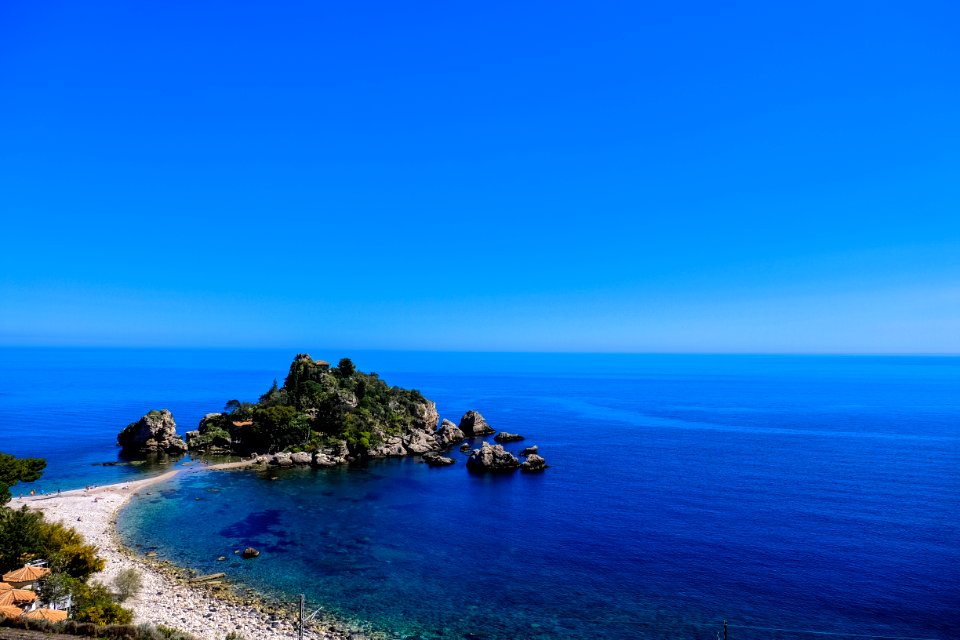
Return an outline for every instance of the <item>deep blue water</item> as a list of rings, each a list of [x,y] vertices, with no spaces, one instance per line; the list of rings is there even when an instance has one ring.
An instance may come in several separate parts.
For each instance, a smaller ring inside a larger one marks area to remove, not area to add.
[[[512,450],[535,442],[551,466],[543,476],[478,477],[467,474],[462,463],[437,470],[409,459],[378,462],[359,469],[192,473],[181,476],[134,501],[121,518],[122,533],[131,545],[156,548],[160,555],[202,572],[224,571],[243,584],[287,599],[303,591],[311,605],[361,620],[394,636],[506,638],[715,638],[723,617],[731,621],[730,638],[817,638],[821,635],[753,630],[746,626],[852,634],[944,639],[960,637],[960,359],[892,357],[630,356],[394,353],[360,352],[350,354],[361,369],[378,371],[389,383],[419,388],[454,422],[467,408],[479,409],[495,427],[528,436]],[[251,401],[284,375],[292,352],[178,351],[0,350],[0,450],[20,455],[44,455],[50,464],[40,484],[49,490],[110,482],[163,470],[139,466],[94,466],[116,458],[115,432],[151,408],[169,407],[184,432],[231,397]],[[232,550],[251,545],[264,551],[259,559],[243,562]],[[344,354],[317,350],[312,355],[334,361]]]

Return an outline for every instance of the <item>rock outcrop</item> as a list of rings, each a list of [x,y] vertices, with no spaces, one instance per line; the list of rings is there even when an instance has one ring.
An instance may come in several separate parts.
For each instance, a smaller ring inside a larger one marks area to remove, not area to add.
[[[348,463],[349,461],[349,450],[346,441],[341,441],[335,445],[322,449],[314,453],[312,461],[313,466],[320,467],[330,467]]]
[[[296,452],[291,455],[291,459],[293,464],[300,465],[309,465],[312,463],[313,457],[310,453],[304,452]]]
[[[536,454],[529,454],[520,466],[521,471],[526,472],[541,472],[546,468],[545,459]]]
[[[538,445],[535,445],[524,448],[519,455],[524,456],[528,456],[531,454],[536,454],[538,451]]]
[[[187,445],[176,431],[176,425],[170,410],[152,410],[137,421],[130,424],[119,433],[117,442],[122,448],[123,455],[131,456],[145,456],[161,454],[172,455],[186,453]]]
[[[290,467],[294,466],[293,454],[286,452],[282,452],[271,455],[268,459],[268,464],[283,467]]]
[[[486,421],[480,413],[474,410],[468,410],[461,419],[459,425],[459,429],[468,437],[480,436],[494,433],[495,431]]]
[[[465,439],[465,435],[462,430],[449,420],[443,419],[440,426],[435,435],[436,440],[439,446],[444,447],[460,442]]]
[[[402,439],[403,445],[407,453],[414,454],[422,454],[437,449],[439,446],[433,432],[417,430],[410,430]]]
[[[519,461],[514,455],[506,451],[500,444],[492,446],[488,443],[484,441],[480,449],[474,449],[467,461],[467,468],[472,471],[479,472],[504,472],[515,471],[519,466]]]
[[[371,447],[367,450],[367,455],[372,458],[395,457],[407,455],[407,451],[403,444],[403,438],[400,436],[391,436],[382,442],[380,445]]]
[[[524,440],[523,436],[518,434],[514,434],[506,432],[501,432],[494,436],[494,440],[499,443],[507,443],[511,442]]]
[[[224,413],[208,413],[200,421],[197,430],[185,433],[188,449],[205,451],[209,453],[230,453],[233,445],[231,434],[228,429],[229,421],[228,415]]]
[[[199,423],[197,431],[200,433],[205,433],[210,428],[215,426],[220,427],[225,415],[218,412],[206,413]]]

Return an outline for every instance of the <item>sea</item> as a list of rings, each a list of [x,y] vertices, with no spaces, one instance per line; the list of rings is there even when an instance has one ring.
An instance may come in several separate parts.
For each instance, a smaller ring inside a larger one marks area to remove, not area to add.
[[[308,613],[333,614],[389,638],[497,640],[515,639],[572,640],[682,638],[709,640],[895,638],[900,640],[960,638],[960,357],[940,357],[454,353],[309,350],[312,356],[335,362],[345,356],[394,385],[419,389],[454,423],[469,409],[479,410],[494,428],[526,436],[509,450],[536,444],[550,467],[542,474],[474,475],[466,472],[464,455],[453,449],[454,466],[434,469],[410,457],[326,470],[203,471],[204,461],[188,457],[165,464],[128,464],[117,457],[116,433],[151,409],[169,408],[183,433],[231,399],[253,401],[284,375],[295,352],[281,350],[0,349],[0,452],[47,458],[42,480],[13,488],[48,492],[138,479],[179,466],[188,471],[137,496],[122,513],[118,525],[126,544],[200,573],[225,572],[236,590],[252,590],[295,608],[302,593]],[[245,561],[235,551],[252,545],[262,553]]]

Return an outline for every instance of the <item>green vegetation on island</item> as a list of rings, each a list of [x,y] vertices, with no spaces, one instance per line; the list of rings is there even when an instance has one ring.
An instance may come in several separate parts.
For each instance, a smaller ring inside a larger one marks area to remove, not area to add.
[[[317,361],[306,354],[297,354],[281,387],[276,382],[254,403],[229,400],[222,413],[205,415],[197,431],[187,433],[187,444],[191,450],[221,451],[241,454],[282,452],[311,452],[345,444],[352,456],[374,455],[392,437],[404,436],[412,431],[434,430],[438,421],[435,405],[417,391],[388,385],[377,374],[359,372],[349,358],[342,358],[335,368],[323,361]]]
[[[172,414],[167,410],[153,410],[125,428],[117,437],[126,457],[179,454],[188,450],[214,454],[255,455],[254,463],[282,466],[307,465],[326,468],[374,458],[417,455],[430,466],[450,466],[457,460],[440,454],[456,443],[496,433],[479,412],[470,409],[461,417],[459,425],[439,418],[435,403],[425,398],[418,390],[390,386],[375,373],[361,373],[349,358],[342,358],[335,368],[306,354],[296,355],[281,386],[275,381],[256,403],[228,400],[222,412],[205,414],[196,430],[187,432],[185,442],[177,433]],[[498,444],[480,443],[479,449],[465,444],[460,450],[468,453],[467,469],[474,472],[542,472],[547,466],[535,449],[523,452],[524,462]],[[519,434],[503,433],[494,438],[500,444],[523,440]]]

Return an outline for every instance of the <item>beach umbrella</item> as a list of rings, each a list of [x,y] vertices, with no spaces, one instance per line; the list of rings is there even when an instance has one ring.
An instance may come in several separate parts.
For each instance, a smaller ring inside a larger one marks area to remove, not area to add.
[[[43,567],[37,567],[28,565],[2,575],[3,582],[14,584],[15,583],[24,583],[35,582],[50,574],[50,569]]]
[[[66,611],[62,610],[56,610],[45,608],[38,608],[23,615],[23,618],[39,620],[46,620],[52,622],[57,622],[66,620],[68,615]]]
[[[14,588],[13,586],[5,582],[0,582],[0,592],[8,591]]]
[[[17,618],[21,616],[23,612],[22,609],[12,605],[2,605],[0,608],[0,618]]]
[[[37,598],[37,594],[31,591],[14,588],[6,591],[0,592],[0,606],[5,605],[34,602]]]

